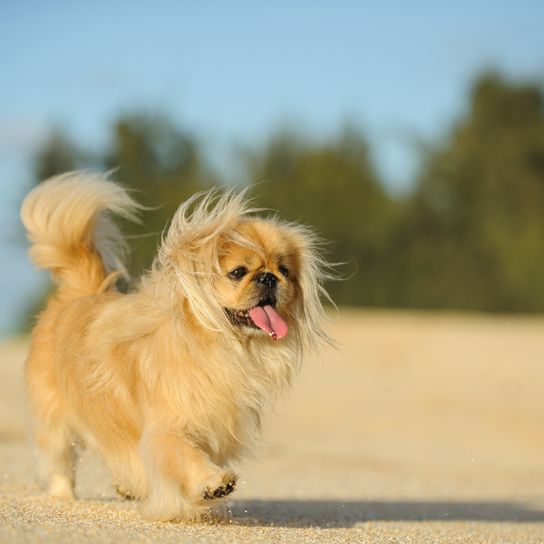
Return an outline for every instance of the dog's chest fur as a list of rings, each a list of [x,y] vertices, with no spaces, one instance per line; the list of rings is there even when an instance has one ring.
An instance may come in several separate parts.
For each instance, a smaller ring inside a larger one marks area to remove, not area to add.
[[[177,331],[169,344],[162,343],[161,353],[147,347],[138,356],[139,378],[151,403],[163,405],[173,426],[183,428],[216,462],[239,458],[248,452],[259,435],[262,415],[270,401],[280,393],[290,384],[296,359],[290,341],[275,342],[268,338],[255,338],[246,343],[222,342],[220,338],[213,342],[212,350],[209,341],[202,347],[198,339]],[[183,341],[183,350],[178,344]]]

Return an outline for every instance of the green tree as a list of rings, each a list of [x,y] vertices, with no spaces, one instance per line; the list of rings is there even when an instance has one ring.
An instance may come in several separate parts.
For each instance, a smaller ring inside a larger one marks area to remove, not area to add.
[[[343,304],[384,304],[384,283],[380,280],[381,268],[385,265],[383,258],[395,217],[395,203],[383,190],[370,159],[366,142],[359,132],[347,127],[333,140],[320,144],[314,144],[288,131],[281,131],[273,136],[263,150],[253,153],[248,160],[249,178],[255,182],[254,192],[260,205],[279,211],[281,215],[314,227],[325,240],[331,241],[329,259],[335,262],[343,262],[347,265],[340,267],[341,275],[352,276],[346,281],[335,282],[328,286],[336,302]]]
[[[281,216],[313,226],[324,239],[330,241],[328,256],[330,261],[347,263],[340,268],[340,275],[350,278],[328,286],[338,304],[470,309],[493,311],[544,311],[544,94],[540,85],[509,81],[496,74],[484,74],[474,82],[465,112],[443,139],[422,149],[421,166],[410,194],[396,199],[387,194],[373,166],[365,138],[356,130],[347,126],[335,136],[318,143],[285,129],[272,135],[263,147],[246,154],[245,166],[257,204],[279,212]],[[135,192],[135,197],[150,209],[144,213],[142,225],[124,225],[133,255],[131,270],[136,277],[152,261],[160,234],[181,201],[197,191],[222,183],[205,162],[200,142],[190,133],[162,116],[136,114],[122,117],[113,125],[111,139],[105,152],[93,155],[85,152],[60,131],[54,131],[36,157],[35,170],[39,179],[91,163],[94,168],[115,170],[113,176]]]
[[[456,125],[444,143],[427,152],[410,204],[404,228],[397,242],[397,248],[402,256],[401,265],[407,272],[401,302],[410,305],[465,308],[498,311],[544,311],[544,96],[537,85],[510,82],[495,74],[486,74],[474,82],[468,112]]]
[[[104,160],[104,167],[114,169],[114,177],[124,185],[134,190],[136,199],[149,208],[144,214],[144,220],[141,225],[131,223],[122,225],[129,238],[131,251],[130,269],[136,277],[150,264],[155,253],[161,233],[170,220],[180,203],[196,192],[218,184],[218,180],[202,157],[200,144],[192,134],[179,128],[163,116],[157,116],[136,114],[121,118],[114,125],[111,146]]]
[[[36,182],[44,180],[49,177],[79,168],[86,159],[86,155],[64,131],[58,128],[54,128],[45,140],[33,159],[33,171]]]
[[[210,187],[219,182],[203,158],[200,144],[192,134],[177,127],[164,116],[144,114],[134,114],[119,118],[112,127],[112,136],[105,152],[92,154],[83,150],[63,131],[55,129],[46,140],[34,159],[35,181],[39,182],[51,176],[84,167],[102,170],[113,170],[112,177],[134,191],[136,199],[147,207],[142,224],[124,223],[122,227],[128,238],[131,256],[129,266],[133,276],[137,277],[150,265],[155,254],[160,235],[180,203],[196,192]]]

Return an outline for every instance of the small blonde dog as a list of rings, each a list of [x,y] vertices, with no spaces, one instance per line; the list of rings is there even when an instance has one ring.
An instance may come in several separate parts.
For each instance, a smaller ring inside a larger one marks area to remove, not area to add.
[[[258,218],[244,201],[243,194],[210,192],[193,197],[179,207],[162,241],[151,270],[142,277],[133,291],[122,295],[114,287],[124,270],[122,262],[124,243],[111,215],[135,219],[140,208],[123,188],[101,175],[74,172],[48,179],[29,193],[22,206],[21,216],[31,242],[30,255],[38,268],[49,269],[58,287],[35,325],[26,367],[26,382],[34,436],[47,475],[51,497],[73,498],[75,476],[74,445],[86,443],[98,451],[111,471],[118,493],[142,500],[143,515],[156,520],[197,519],[218,499],[232,492],[236,485],[235,466],[259,436],[262,413],[268,402],[288,387],[306,349],[316,344],[317,339],[329,340],[321,326],[326,264],[316,251],[316,237],[309,229],[274,218]]]

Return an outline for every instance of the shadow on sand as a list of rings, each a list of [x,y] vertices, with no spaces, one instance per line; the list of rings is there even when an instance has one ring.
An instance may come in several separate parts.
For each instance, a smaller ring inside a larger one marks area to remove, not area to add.
[[[510,502],[499,502],[413,501],[384,501],[300,500],[248,500],[244,501],[234,501],[231,505],[232,520],[237,524],[258,525],[269,525],[294,527],[348,528],[364,522],[373,521],[449,521],[522,522],[526,523],[537,522],[544,522],[544,510],[535,509],[522,503]]]

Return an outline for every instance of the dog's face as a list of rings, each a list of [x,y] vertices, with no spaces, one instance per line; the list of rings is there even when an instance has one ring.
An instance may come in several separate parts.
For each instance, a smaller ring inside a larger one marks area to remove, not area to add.
[[[195,200],[189,200],[178,209],[160,248],[155,267],[169,278],[174,300],[178,301],[194,330],[201,330],[209,338],[211,332],[225,343],[232,341],[232,334],[253,337],[266,334],[274,339],[281,339],[289,334],[290,341],[283,345],[294,350],[293,356],[299,359],[303,349],[313,346],[316,339],[329,339],[320,326],[324,310],[319,296],[327,296],[322,286],[328,264],[317,253],[319,238],[307,227],[273,218],[258,218],[249,214],[259,210],[249,210],[243,200],[243,194],[227,193],[214,201],[212,193],[195,204]]]
[[[278,225],[273,222],[255,219],[247,219],[240,222],[236,228],[235,236],[230,236],[220,245],[219,252],[220,273],[215,283],[216,293],[232,324],[247,333],[261,331],[276,339],[281,339],[288,334],[288,319],[298,302],[298,290],[297,283],[300,273],[300,265],[299,252],[295,238],[286,226]],[[245,240],[243,244],[236,243],[237,237]]]

